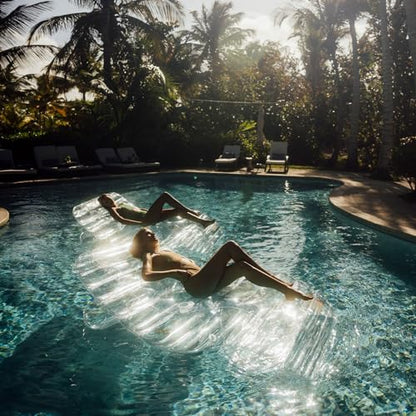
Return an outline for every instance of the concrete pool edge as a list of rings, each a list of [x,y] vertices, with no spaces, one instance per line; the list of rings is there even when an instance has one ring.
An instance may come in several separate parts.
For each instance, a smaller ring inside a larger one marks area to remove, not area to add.
[[[416,205],[405,201],[402,197],[411,191],[406,182],[383,181],[374,179],[359,173],[331,171],[301,170],[291,177],[305,177],[325,179],[338,181],[341,185],[333,189],[329,196],[329,202],[337,211],[365,225],[398,238],[411,242],[416,243]]]
[[[347,215],[353,219],[377,230],[411,242],[416,243],[416,218],[411,210],[416,208],[411,203],[403,201],[401,197],[409,190],[399,183],[388,184],[384,183],[380,184],[376,182],[368,183],[369,180],[362,181],[358,184],[350,184],[348,180],[339,187],[334,189],[329,196],[329,200],[332,206],[343,214]]]
[[[63,182],[70,182],[84,180],[98,180],[123,177],[124,176],[142,176],[172,173],[194,173],[205,174],[237,175],[284,178],[326,179],[339,182],[340,186],[333,189],[329,197],[330,204],[339,211],[364,224],[391,235],[411,242],[416,243],[416,224],[415,205],[404,201],[400,196],[410,192],[409,188],[402,182],[389,182],[372,179],[362,174],[338,171],[325,171],[314,169],[295,169],[291,168],[288,174],[256,172],[248,173],[245,168],[238,171],[227,172],[202,169],[187,169],[140,173],[123,175],[119,174],[105,175],[71,178],[57,178],[38,180],[31,180],[15,182],[0,183],[1,188],[13,186],[22,186],[41,184],[55,184]]]
[[[4,208],[0,207],[0,227],[2,227],[6,225],[8,223],[9,219],[9,212]]]

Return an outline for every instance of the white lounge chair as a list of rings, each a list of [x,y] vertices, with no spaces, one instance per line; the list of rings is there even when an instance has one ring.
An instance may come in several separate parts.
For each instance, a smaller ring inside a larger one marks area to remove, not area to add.
[[[9,149],[0,149],[0,180],[4,179],[11,180],[22,178],[29,178],[35,176],[37,173],[36,169],[30,168],[22,168],[16,167],[14,160],[12,151]]]
[[[289,169],[289,157],[287,153],[288,142],[278,141],[272,141],[271,144],[270,154],[267,157],[265,164],[265,171],[270,172],[274,166],[279,166],[283,167],[285,173],[287,173]]]
[[[120,148],[116,148],[116,152],[118,156],[122,163],[138,163],[145,169],[159,169],[160,167],[160,162],[145,162],[140,159],[135,150],[133,147],[124,147]]]
[[[225,145],[222,154],[214,161],[216,169],[221,169],[237,168],[241,149],[240,145]]]

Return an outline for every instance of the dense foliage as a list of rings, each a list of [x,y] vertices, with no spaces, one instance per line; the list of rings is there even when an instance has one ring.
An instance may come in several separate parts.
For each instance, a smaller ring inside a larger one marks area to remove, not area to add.
[[[406,137],[401,139],[399,144],[396,148],[393,157],[393,165],[394,171],[397,175],[406,179],[414,195],[416,194],[416,136],[411,137]]]
[[[145,158],[160,160],[164,166],[210,165],[225,143],[241,143],[246,154],[263,161],[270,140],[288,140],[291,163],[340,166],[352,169],[370,170],[383,177],[391,171],[392,154],[401,154],[400,138],[416,135],[416,83],[414,50],[416,18],[406,1],[324,0],[305,0],[305,7],[279,11],[276,15],[276,25],[288,18],[293,23],[293,36],[298,39],[300,55],[290,53],[274,42],[260,43],[252,40],[253,32],[239,27],[242,14],[234,12],[232,3],[215,1],[211,7],[192,12],[193,24],[189,30],[181,30],[179,25],[183,17],[180,1],[72,0],[86,11],[45,19],[32,26],[28,44],[18,46],[15,52],[7,46],[15,33],[21,33],[49,4],[45,2],[13,8],[9,1],[0,1],[0,101],[0,144],[12,148],[27,157],[33,144],[55,141],[76,144],[85,157],[92,157],[92,149],[97,146],[126,144],[135,146]],[[41,54],[54,52],[48,67],[39,75],[18,75],[19,63],[29,51]],[[57,50],[50,46],[33,44],[42,35],[52,35],[63,30],[69,31],[69,40]],[[264,113],[264,128],[261,132],[255,126],[263,120]],[[406,172],[396,170],[398,174],[408,176]]]

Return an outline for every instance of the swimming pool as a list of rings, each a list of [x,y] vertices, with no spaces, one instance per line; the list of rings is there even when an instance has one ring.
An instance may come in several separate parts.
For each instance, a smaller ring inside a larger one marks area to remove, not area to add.
[[[0,381],[0,401],[2,414],[124,414],[222,415],[273,414],[409,414],[416,409],[415,317],[416,305],[416,245],[377,232],[352,221],[330,208],[327,196],[336,184],[328,181],[281,178],[233,177],[226,175],[157,174],[147,176],[0,189],[1,202],[12,214],[11,224],[0,230],[0,248],[2,263],[0,274],[1,346]],[[72,267],[84,249],[79,226],[72,217],[72,206],[106,191],[116,191],[136,203],[153,200],[164,190],[218,220],[224,241],[228,238],[235,239],[266,267],[286,279],[300,281],[308,288],[318,293],[331,306],[334,319],[332,343],[324,372],[317,377],[310,377],[286,367],[262,373],[246,371],[217,348],[207,349],[197,354],[183,354],[144,342],[118,324],[95,331],[85,324],[84,313],[96,310],[93,302]]]

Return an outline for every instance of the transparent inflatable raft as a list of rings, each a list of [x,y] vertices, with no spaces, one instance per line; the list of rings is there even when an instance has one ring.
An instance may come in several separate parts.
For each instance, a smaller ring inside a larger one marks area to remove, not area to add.
[[[131,256],[128,250],[137,227],[127,227],[113,220],[95,198],[74,207],[73,215],[81,227],[81,241],[85,250],[73,267],[98,307],[85,312],[86,323],[95,328],[105,327],[117,321],[139,337],[149,342],[176,352],[196,353],[208,348],[219,348],[241,367],[261,372],[286,366],[310,375],[321,370],[324,366],[334,338],[334,320],[329,307],[317,308],[315,303],[299,301],[288,302],[279,292],[254,285],[242,278],[220,292],[206,299],[196,299],[187,294],[180,283],[170,278],[156,282],[146,282],[141,279],[141,262]],[[162,247],[180,252],[195,253],[193,257],[207,260],[220,244],[221,233],[216,224],[205,229],[195,223],[179,218],[153,226],[160,238]],[[121,196],[113,192],[112,197],[118,202],[128,202]]]

